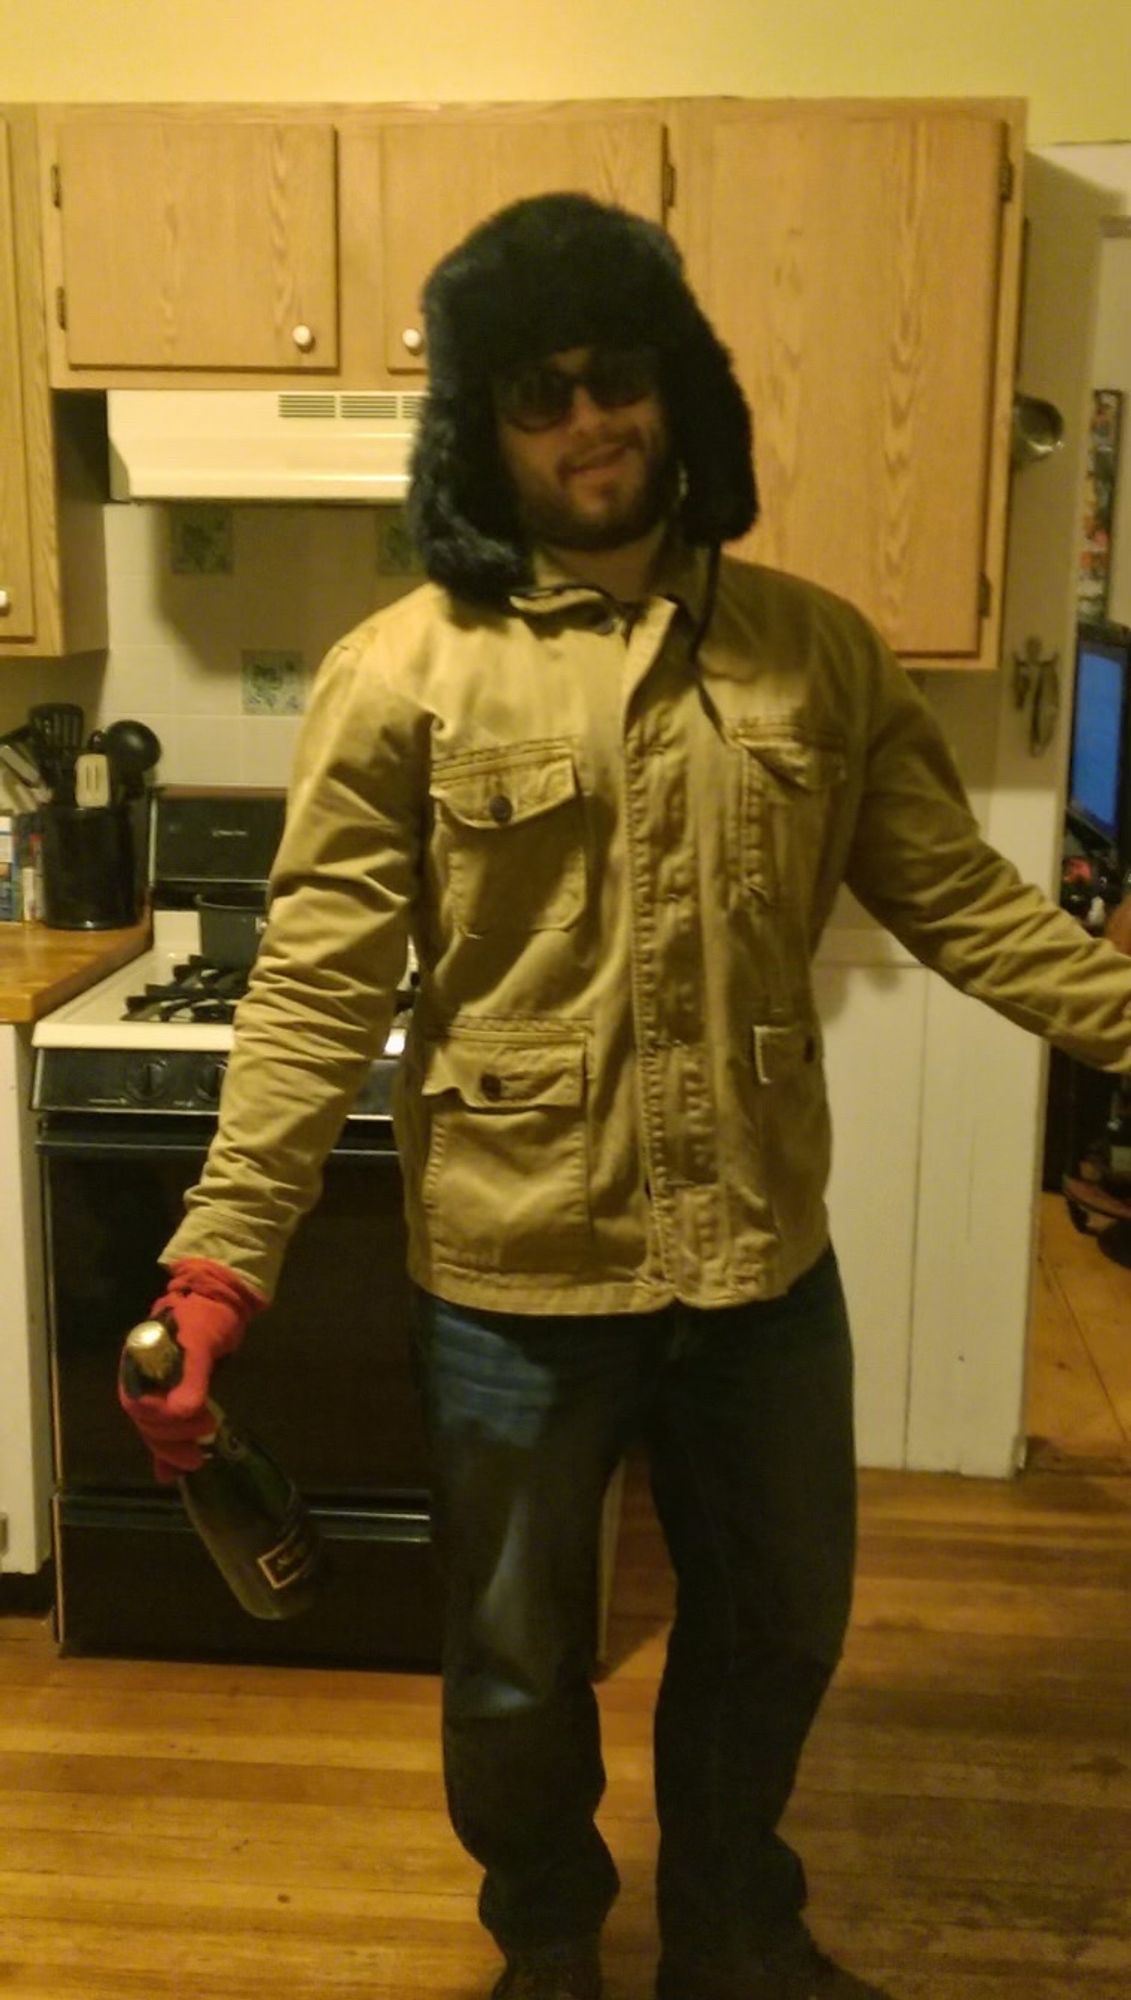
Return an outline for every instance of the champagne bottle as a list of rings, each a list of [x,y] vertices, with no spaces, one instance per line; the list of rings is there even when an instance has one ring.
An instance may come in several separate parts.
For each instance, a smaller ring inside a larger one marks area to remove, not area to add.
[[[200,1441],[205,1460],[198,1469],[178,1475],[177,1482],[188,1517],[244,1610],[261,1619],[283,1619],[307,1609],[316,1597],[323,1570],[323,1553],[315,1525],[296,1486],[274,1459],[250,1436],[235,1430],[217,1403],[209,1402],[216,1430]],[[125,1342],[125,1380],[130,1393],[167,1392],[179,1381],[184,1359],[172,1325],[164,1319],[149,1319],[132,1328]]]

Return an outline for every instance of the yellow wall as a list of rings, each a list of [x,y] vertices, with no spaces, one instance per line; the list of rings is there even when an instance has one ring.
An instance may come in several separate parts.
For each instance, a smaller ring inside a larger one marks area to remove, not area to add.
[[[971,0],[478,0],[242,0],[0,0],[0,100],[440,100],[685,94],[790,95],[1008,95],[1029,99],[1031,142],[1131,140],[1131,0]]]

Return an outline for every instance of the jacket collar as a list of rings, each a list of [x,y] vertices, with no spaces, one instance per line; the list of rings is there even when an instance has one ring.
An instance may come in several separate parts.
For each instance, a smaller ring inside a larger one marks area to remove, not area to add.
[[[707,609],[710,584],[710,552],[704,548],[688,546],[674,530],[662,549],[654,583],[649,594],[650,600],[666,599],[685,609],[697,629]],[[562,613],[573,608],[611,602],[607,594],[595,585],[586,584],[571,576],[544,550],[537,547],[532,556],[533,582],[510,594],[510,607],[527,617]]]

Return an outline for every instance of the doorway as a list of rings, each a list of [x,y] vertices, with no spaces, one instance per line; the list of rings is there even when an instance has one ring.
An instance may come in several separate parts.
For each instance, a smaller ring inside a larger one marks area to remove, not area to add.
[[[1050,1074],[1044,1186],[1040,1195],[1030,1322],[1025,1420],[1028,1468],[1115,1475],[1131,1473],[1131,1223],[1095,1218],[1082,1230],[1059,1189],[1059,1173],[1050,1171],[1050,1153],[1072,1142],[1085,1146],[1107,1083],[1092,1071],[1078,1079],[1072,1100],[1079,1115],[1065,1122],[1063,1111],[1065,1060],[1054,1056]],[[1105,616],[1131,625],[1131,213],[1131,145],[1057,147],[1047,155],[1065,169],[1111,191],[1110,211],[1100,222],[1098,287],[1091,373],[1093,388],[1119,390],[1124,400],[1124,419]]]

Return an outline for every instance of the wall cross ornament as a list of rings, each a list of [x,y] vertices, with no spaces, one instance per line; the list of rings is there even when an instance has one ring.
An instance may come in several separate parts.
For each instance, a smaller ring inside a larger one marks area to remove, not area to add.
[[[1048,749],[1055,735],[1060,706],[1059,654],[1055,651],[1045,655],[1039,637],[1028,637],[1022,652],[1013,654],[1013,690],[1015,705],[1020,710],[1029,709],[1029,749],[1032,756],[1040,756]]]

